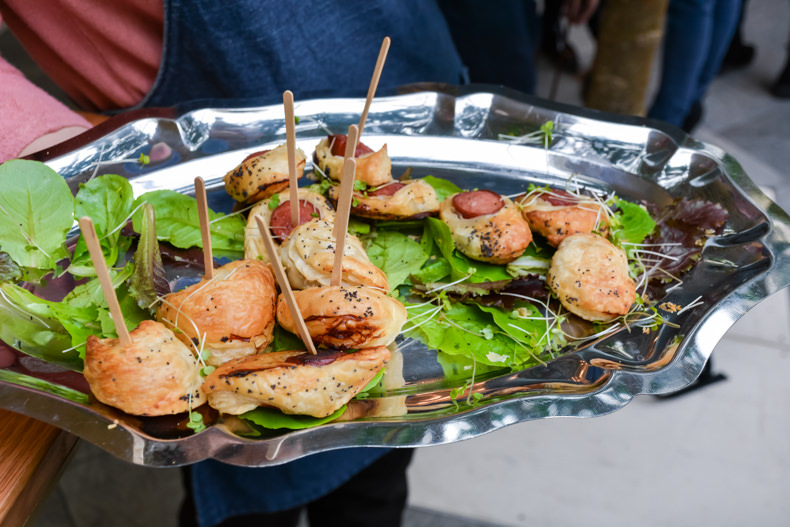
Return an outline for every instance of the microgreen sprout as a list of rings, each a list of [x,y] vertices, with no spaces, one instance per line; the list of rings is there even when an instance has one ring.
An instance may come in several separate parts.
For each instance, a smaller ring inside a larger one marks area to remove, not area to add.
[[[274,210],[279,206],[280,202],[280,195],[278,194],[273,194],[269,200],[267,205],[269,210]]]

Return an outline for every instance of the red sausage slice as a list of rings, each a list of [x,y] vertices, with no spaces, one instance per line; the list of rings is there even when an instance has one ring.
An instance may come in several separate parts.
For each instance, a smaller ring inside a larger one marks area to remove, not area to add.
[[[460,193],[453,196],[452,201],[454,207],[463,218],[469,219],[484,215],[496,213],[504,206],[504,202],[499,194],[488,190],[478,190]]]
[[[369,191],[367,196],[374,196],[378,197],[385,196],[390,196],[394,195],[397,191],[406,186],[406,184],[401,183],[397,182],[393,182],[386,185],[374,191]]]
[[[340,156],[344,156],[347,142],[347,135],[339,134],[334,135],[329,135],[329,141],[332,146],[331,151],[332,155]],[[355,157],[359,157],[368,154],[373,153],[372,149],[358,141],[354,156]]]
[[[272,150],[268,149],[267,150],[263,150],[261,151],[255,152],[247,156],[242,162],[242,163],[247,161],[251,159],[262,155]]]
[[[285,201],[275,208],[271,215],[270,224],[270,229],[273,237],[277,240],[281,242],[290,234],[295,227],[291,220],[290,205],[289,201]],[[305,200],[299,200],[299,225],[309,222],[317,216],[317,210],[312,204]]]
[[[579,201],[578,197],[564,190],[553,190],[549,193],[540,194],[540,198],[554,206],[570,206],[577,205]]]

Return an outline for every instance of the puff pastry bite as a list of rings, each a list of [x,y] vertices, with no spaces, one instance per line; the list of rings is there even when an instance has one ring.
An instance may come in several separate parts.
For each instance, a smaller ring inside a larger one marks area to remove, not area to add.
[[[485,190],[477,190],[454,194],[443,200],[440,206],[440,217],[450,228],[457,249],[470,258],[490,263],[503,264],[514,260],[521,255],[532,240],[532,234],[518,207],[509,199],[491,191]]]
[[[605,205],[588,196],[578,195],[562,190],[537,189],[516,200],[522,212],[532,231],[545,237],[550,245],[556,247],[566,237],[571,234],[595,231],[604,234],[608,228],[608,217]]]
[[[378,290],[367,287],[352,287],[332,286],[310,288],[293,292],[302,317],[313,340],[316,345],[342,349],[354,349],[378,346],[386,346],[395,340],[407,318],[406,308],[399,301]],[[290,310],[281,294],[277,306],[277,321],[285,329],[295,334],[297,330]]]
[[[95,397],[103,403],[133,415],[146,416],[159,416],[185,412],[204,403],[207,398],[200,388],[202,381],[199,363],[187,346],[177,338],[173,332],[160,323],[150,320],[143,320],[139,326],[130,332],[131,343],[125,347],[115,338],[100,339],[93,335],[88,337],[83,372]]]
[[[209,405],[223,413],[240,414],[260,406],[276,407],[286,414],[310,415],[316,417],[326,417],[339,409],[364,388],[386,364],[391,354],[388,348],[382,346],[359,350],[350,354],[335,350],[319,352],[317,356],[305,351],[284,351],[255,355],[229,362],[213,371],[204,381],[203,390],[208,396]]]
[[[548,285],[566,309],[586,320],[593,321],[609,321],[617,317],[628,313],[635,299],[635,281],[630,277],[626,254],[600,235],[589,233],[577,233],[566,237],[560,244],[553,257],[547,276]]]
[[[212,280],[203,280],[180,291],[167,295],[157,311],[156,318],[170,328],[179,328],[176,333],[181,340],[199,347],[202,340],[203,348],[212,354],[205,361],[214,367],[231,359],[256,353],[266,347],[272,339],[275,320],[276,292],[273,274],[269,266],[257,260],[236,260],[216,269]]]
[[[439,206],[435,190],[427,183],[421,180],[412,180],[401,182],[394,181],[364,192],[354,191],[351,213],[358,216],[374,219],[388,220],[393,219],[415,219],[424,217],[438,212]],[[339,186],[332,186],[329,190],[329,196],[334,201],[339,200]]]
[[[269,197],[285,189],[289,183],[289,171],[286,145],[282,144],[273,149],[254,153],[246,158],[236,167],[224,176],[225,187],[227,192],[237,201],[246,204],[250,204]],[[305,153],[297,147],[296,152],[296,173],[298,179],[303,175],[306,162]]]
[[[375,152],[364,144],[358,143],[355,153],[356,165],[355,180],[363,182],[369,186],[380,186],[393,180],[391,173],[392,169],[392,164],[387,152],[386,144],[379,150]],[[337,181],[341,180],[344,155],[347,135],[336,134],[322,139],[316,147],[314,155],[314,164],[329,177]]]
[[[315,219],[296,228],[280,246],[280,257],[291,285],[295,289],[329,285],[334,262],[335,240],[333,233],[333,223],[325,220]],[[385,273],[371,263],[359,240],[349,233],[345,238],[344,255],[342,262],[342,285],[353,286],[365,285],[389,291],[389,286]]]
[[[269,263],[268,257],[255,217],[259,214],[264,217],[271,230],[272,236],[275,241],[281,242],[293,231],[290,212],[290,191],[286,190],[277,194],[277,198],[271,197],[256,203],[250,211],[245,231],[245,259],[256,259]],[[299,188],[298,193],[300,204],[300,224],[306,223],[316,218],[323,219],[330,222],[334,222],[335,213],[330,202],[324,196],[308,190]],[[275,207],[270,206],[273,200],[280,204]]]

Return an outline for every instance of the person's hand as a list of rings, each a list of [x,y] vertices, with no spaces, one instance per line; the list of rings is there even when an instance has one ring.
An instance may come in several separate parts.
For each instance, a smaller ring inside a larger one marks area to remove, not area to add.
[[[89,128],[78,126],[70,126],[41,136],[29,143],[18,155],[18,157],[23,157],[60,143],[80,134]]]
[[[600,0],[564,0],[562,12],[565,18],[572,24],[583,24],[587,22],[594,13],[598,7]]]

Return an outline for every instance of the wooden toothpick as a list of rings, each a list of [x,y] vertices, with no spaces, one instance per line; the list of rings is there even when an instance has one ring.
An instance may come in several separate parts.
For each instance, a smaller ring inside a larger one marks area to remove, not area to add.
[[[213,261],[213,255],[211,241],[210,226],[205,185],[204,180],[200,177],[196,177],[194,183],[202,241],[203,245],[204,269],[204,277],[209,280],[213,279],[214,274]]]
[[[358,125],[359,131],[359,135],[361,136],[365,123],[368,114],[369,108],[376,91],[391,42],[390,37],[386,36],[383,40],[371,80],[364,108]]]
[[[345,161],[349,159],[354,159],[355,146],[358,139],[358,127],[353,124],[349,126],[346,146],[344,154],[344,161],[343,170],[341,173],[341,186],[340,195],[338,201],[338,207],[337,212],[342,214],[342,210],[341,203],[343,203],[344,188],[348,188],[343,183],[345,177]],[[339,233],[337,220],[336,218],[333,228],[333,237],[337,238]],[[353,173],[351,178],[351,190],[349,191],[349,196],[353,194],[353,181],[356,173]],[[351,197],[346,205],[350,207]],[[348,222],[346,219],[346,226]]]
[[[342,281],[342,262],[346,235],[348,226],[355,176],[355,167],[356,163],[355,158],[351,157],[345,159],[343,167],[340,190],[340,194],[335,219],[335,254],[332,273],[330,281],[330,286],[340,286]]]
[[[298,226],[300,220],[299,213],[298,182],[296,174],[296,152],[295,129],[294,100],[293,94],[290,90],[286,90],[283,94],[283,101],[285,112],[286,140],[287,144],[287,152],[289,172],[289,187],[291,220],[294,228]]]
[[[79,221],[80,228],[84,237],[104,295],[110,310],[111,316],[121,345],[126,346],[131,343],[131,338],[125,323],[123,316],[111,278],[96,234],[94,225],[92,221],[89,217],[82,217]]]
[[[256,214],[255,219],[259,229],[267,253],[273,268],[276,279],[290,311],[300,337],[311,354],[317,354],[315,346],[311,338],[294,296],[288,280],[273,241],[266,221],[260,214]]]

